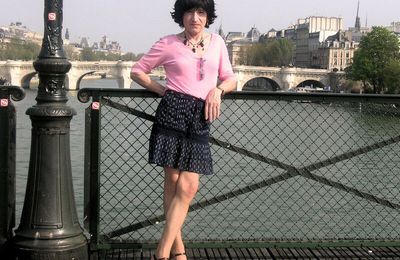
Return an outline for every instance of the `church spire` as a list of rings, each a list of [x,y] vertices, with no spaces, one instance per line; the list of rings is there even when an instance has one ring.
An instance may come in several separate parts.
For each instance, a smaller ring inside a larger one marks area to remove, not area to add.
[[[218,34],[225,40],[226,40],[226,37],[223,31],[222,27],[222,23],[221,23],[218,30]]]
[[[66,29],[65,38],[67,40],[69,40],[70,37],[68,28]]]
[[[358,0],[357,12],[356,16],[355,29],[356,31],[360,31],[361,29],[361,24],[359,14],[359,7],[360,3]]]

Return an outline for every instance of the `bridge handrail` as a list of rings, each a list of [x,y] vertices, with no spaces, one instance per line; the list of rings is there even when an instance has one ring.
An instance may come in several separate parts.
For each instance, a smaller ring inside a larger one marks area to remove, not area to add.
[[[25,93],[23,89],[16,86],[5,85],[0,85],[0,206],[1,210],[0,219],[0,251],[1,251],[6,241],[11,239],[13,235],[13,230],[15,227],[15,216],[16,194],[16,124],[16,112],[11,100],[20,101],[25,97]]]
[[[191,205],[188,221],[184,229],[188,247],[205,246],[216,247],[280,246],[287,245],[295,246],[340,245],[354,246],[367,245],[400,245],[400,231],[397,220],[400,215],[400,177],[397,173],[400,169],[398,157],[400,138],[400,95],[389,95],[270,92],[234,92],[225,96],[221,117],[213,123],[210,141],[214,156],[215,176],[202,178],[202,186],[195,202]],[[92,248],[154,247],[161,232],[161,223],[164,219],[161,207],[161,170],[147,164],[147,140],[159,98],[156,94],[143,90],[103,89],[80,89],[77,96],[82,103],[92,101],[86,111],[85,154],[85,225],[92,236]],[[378,223],[373,219],[386,219]]]
[[[224,94],[224,99],[259,99],[266,100],[264,99],[273,100],[299,100],[322,101],[327,101],[338,102],[342,101],[367,102],[400,103],[400,95],[378,94],[364,94],[342,93],[310,93],[288,92],[264,91],[234,91],[225,95]],[[77,96],[80,102],[85,103],[89,102],[92,97],[108,96],[125,97],[160,97],[156,94],[144,89],[129,89],[95,88],[83,88],[78,91]]]
[[[8,85],[0,85],[0,98],[4,99],[5,98],[10,98],[15,101],[20,101],[24,99],[25,97],[25,92],[22,88],[18,86]]]

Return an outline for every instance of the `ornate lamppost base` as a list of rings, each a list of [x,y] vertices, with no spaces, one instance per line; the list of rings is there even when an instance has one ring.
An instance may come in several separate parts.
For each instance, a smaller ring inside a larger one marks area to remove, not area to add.
[[[14,242],[14,255],[13,259],[24,260],[78,260],[89,259],[88,255],[87,242],[82,236],[78,236],[80,237],[75,237],[57,240],[37,240],[33,241],[30,239],[25,240],[22,238],[17,238]]]

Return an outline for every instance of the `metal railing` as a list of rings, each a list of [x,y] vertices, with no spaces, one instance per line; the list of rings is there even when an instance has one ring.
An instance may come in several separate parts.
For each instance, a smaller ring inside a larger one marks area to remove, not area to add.
[[[370,95],[236,92],[225,97],[220,118],[212,124],[210,140],[214,163],[214,175],[201,177],[201,185],[183,228],[186,247],[238,247],[287,246],[299,247],[321,246],[400,245],[400,101],[400,96]],[[162,168],[147,164],[148,138],[159,99],[155,94],[139,90],[83,89],[77,94],[81,102],[92,102],[86,111],[85,154],[85,226],[91,232],[91,249],[122,248],[150,248],[155,246],[161,234],[164,218],[162,207]]]
[[[25,93],[22,88],[15,86],[0,86],[0,207],[1,211],[0,216],[0,252],[1,252],[7,241],[12,238],[15,225],[15,211],[16,189],[15,178],[16,180],[16,112],[12,100],[18,101],[23,99],[25,97]]]

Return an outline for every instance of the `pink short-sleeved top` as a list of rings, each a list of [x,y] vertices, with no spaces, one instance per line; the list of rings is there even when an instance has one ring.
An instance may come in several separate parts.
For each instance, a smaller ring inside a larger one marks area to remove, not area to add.
[[[159,66],[163,66],[166,73],[166,87],[169,89],[194,96],[205,100],[210,90],[216,87],[218,80],[223,81],[230,78],[235,78],[229,59],[227,49],[223,40],[218,34],[211,34],[210,44],[201,58],[189,48],[185,46],[181,39],[176,35],[169,35],[162,38],[153,45],[149,52],[142,57],[132,68],[132,72],[140,72],[149,73],[155,68]]]

